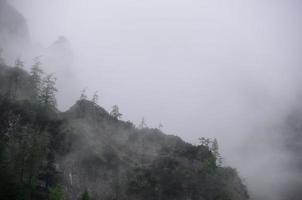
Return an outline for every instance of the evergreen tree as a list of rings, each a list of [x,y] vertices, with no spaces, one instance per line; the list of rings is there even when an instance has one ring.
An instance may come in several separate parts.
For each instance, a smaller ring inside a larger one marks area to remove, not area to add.
[[[33,93],[33,100],[34,100],[38,101],[40,97],[42,89],[42,77],[44,73],[42,69],[39,67],[41,67],[41,63],[37,57],[34,61],[35,62],[32,67],[30,71],[30,80]]]
[[[5,63],[2,55],[3,53],[3,49],[0,48],[0,64],[4,64]]]
[[[215,138],[212,143],[211,150],[214,155],[216,159],[216,164],[219,166],[221,166],[222,162],[222,158],[219,152],[219,147],[217,139]]]
[[[86,91],[87,88],[85,88],[81,91],[80,100],[87,100]]]
[[[163,127],[163,125],[160,121],[158,128],[160,131]]]
[[[80,98],[79,101],[79,106],[80,108],[78,114],[79,117],[84,117],[86,109],[85,108],[85,102],[83,101],[87,100],[86,89],[85,87],[81,92]]]
[[[64,191],[60,186],[56,186],[56,187],[50,189],[49,199],[52,200],[65,200],[66,198],[65,199]]]
[[[95,104],[98,104],[99,96],[98,97],[98,92],[96,91],[93,96],[92,98],[92,102]]]
[[[14,68],[12,68],[12,69],[8,75],[8,84],[7,97],[11,99],[16,99],[18,96],[18,92],[20,89],[22,84],[21,83],[21,76],[22,70],[24,66],[23,62],[22,62],[19,57],[15,62]]]
[[[210,149],[210,145],[211,141],[209,138],[201,137],[200,139],[199,137],[200,144]]]
[[[17,58],[15,62],[15,67],[21,69],[25,68],[24,67],[24,62],[19,58]]]
[[[57,87],[56,89],[55,84],[56,78],[53,77],[53,74],[49,74],[51,75],[47,75],[43,80],[42,89],[40,99],[42,104],[46,106],[56,107],[56,101],[55,94],[57,91]]]
[[[14,97],[15,99],[18,95],[18,90],[20,90],[22,84],[21,83],[21,74],[24,67],[24,63],[19,57],[15,62],[15,69],[13,74],[12,81],[14,81]]]
[[[145,118],[143,117],[138,127],[140,129],[146,128],[147,126],[146,121],[145,123]]]
[[[119,111],[119,107],[116,105],[115,104],[112,108],[112,112],[111,110],[110,114],[113,118],[117,119],[121,118],[122,115]]]
[[[81,195],[81,200],[90,200],[91,199],[89,194],[87,190]]]

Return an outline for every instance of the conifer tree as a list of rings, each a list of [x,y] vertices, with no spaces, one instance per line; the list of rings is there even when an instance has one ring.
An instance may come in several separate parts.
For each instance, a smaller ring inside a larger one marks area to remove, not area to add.
[[[49,199],[52,200],[64,200],[66,199],[64,193],[63,189],[59,186],[57,186],[55,187],[50,189]]]
[[[17,58],[15,62],[15,67],[21,69],[25,68],[24,67],[24,62],[19,58]]]
[[[0,48],[0,64],[4,64],[4,60],[2,55],[3,53],[3,49]]]
[[[86,89],[88,88],[85,88],[81,91],[80,100],[87,100]]]
[[[84,117],[86,110],[85,101],[87,100],[86,89],[88,88],[84,88],[81,92],[79,102],[78,100],[79,105],[79,109],[78,116],[80,117]]]
[[[222,162],[222,158],[219,152],[219,147],[217,139],[215,138],[212,143],[211,150],[214,155],[216,159],[216,164],[219,166],[221,166]]]
[[[163,127],[163,124],[160,122],[158,127],[160,131]]]
[[[138,127],[138,128],[143,129],[147,127],[147,125],[145,121],[145,118],[143,117]]]
[[[99,96],[98,97],[98,92],[96,91],[93,96],[92,98],[92,102],[95,104],[98,104]]]
[[[113,118],[117,119],[121,118],[122,115],[119,111],[119,107],[116,105],[115,104],[112,108],[112,112],[111,110],[110,114]]]
[[[89,194],[87,190],[82,194],[81,199],[82,200],[90,200],[91,199]]]
[[[14,69],[13,67],[8,76],[8,87],[7,94],[8,98],[14,99],[17,98],[18,94],[18,90],[20,90],[21,86],[21,71],[24,66],[24,65],[20,58],[18,58],[15,62]]]
[[[40,94],[41,96],[42,86],[42,77],[44,73],[42,69],[41,68],[41,63],[37,57],[35,60],[34,58],[34,63],[30,71],[30,78],[31,86],[33,90],[33,99],[35,100],[39,100]]]
[[[57,88],[55,87],[55,83],[56,79],[57,78],[53,77],[53,74],[49,74],[43,79],[42,84],[42,89],[40,99],[41,99],[41,103],[46,106],[50,106],[54,107],[56,106],[56,102],[55,93],[57,92]]]
[[[200,144],[210,149],[210,146],[209,146],[211,142],[212,141],[208,138],[202,137],[200,139],[199,137]]]

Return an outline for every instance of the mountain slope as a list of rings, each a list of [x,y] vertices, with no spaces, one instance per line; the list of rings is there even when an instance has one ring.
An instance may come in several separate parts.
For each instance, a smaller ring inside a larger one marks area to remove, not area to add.
[[[248,197],[245,187],[234,170],[230,168],[224,168],[216,166],[214,157],[209,148],[201,145],[197,146],[186,143],[176,136],[166,135],[159,130],[146,128],[142,129],[135,128],[132,123],[118,120],[112,117],[102,108],[92,102],[85,100],[80,100],[68,111],[63,114],[69,128],[73,130],[68,137],[72,139],[67,143],[71,144],[69,153],[59,159],[58,166],[64,177],[64,183],[69,195],[75,200],[83,191],[88,190],[95,199],[181,199],[239,199],[247,199]]]
[[[59,112],[53,105],[39,99],[45,98],[43,91],[50,88],[45,82],[40,89],[33,82],[37,78],[18,67],[10,68],[1,63],[0,72],[0,111],[1,132],[0,143],[0,187],[0,198],[5,199],[52,199],[53,195],[61,194],[72,200],[77,199],[85,192],[90,195],[92,199],[116,200],[136,199],[159,200],[244,200],[248,199],[247,191],[234,169],[230,168],[217,166],[215,156],[208,146],[200,145],[196,146],[183,141],[178,137],[164,134],[160,130],[147,128],[138,129],[130,122],[124,122],[113,117],[105,110],[93,102],[84,99],[80,100],[66,112]]]

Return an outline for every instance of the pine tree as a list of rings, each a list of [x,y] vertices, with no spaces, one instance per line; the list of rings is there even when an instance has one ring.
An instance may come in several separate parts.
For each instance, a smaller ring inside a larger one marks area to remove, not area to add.
[[[15,62],[15,67],[21,69],[25,68],[24,67],[24,62],[19,58],[17,58]]]
[[[199,137],[200,144],[210,149],[210,146],[209,146],[211,142],[212,141],[208,138],[202,137],[200,139]]]
[[[110,114],[113,118],[117,119],[121,118],[122,115],[119,111],[119,107],[117,105],[113,105],[115,106],[112,106],[112,112],[111,110]]]
[[[160,131],[163,127],[163,125],[160,121],[158,128]]]
[[[41,102],[43,105],[48,106],[55,107],[56,105],[56,101],[55,94],[57,91],[57,87],[56,89],[55,84],[56,78],[53,77],[53,74],[49,74],[43,79],[42,84],[42,89],[40,98]]]
[[[80,98],[78,102],[79,106],[79,110],[77,115],[79,116],[77,117],[84,117],[85,115],[86,110],[85,101],[87,100],[86,89],[85,87],[81,92]]]
[[[145,121],[145,118],[143,117],[138,127],[141,129],[143,129],[147,127],[147,125]]]
[[[98,92],[96,91],[93,96],[92,98],[92,102],[95,104],[98,104],[98,98],[99,100]]]
[[[86,92],[87,88],[85,88],[81,91],[80,100],[87,100]]]
[[[12,99],[16,99],[18,96],[18,92],[20,89],[22,85],[21,82],[21,72],[24,66],[24,64],[21,60],[19,57],[15,62],[14,69],[13,67],[8,77],[9,84],[8,87],[7,96]]]
[[[41,67],[41,63],[37,57],[34,61],[35,62],[32,67],[30,71],[30,78],[31,86],[33,90],[34,94],[33,95],[33,100],[34,100],[38,101],[40,97],[42,89],[42,77],[44,73],[42,69],[39,67]]]
[[[62,187],[58,186],[55,187],[50,189],[49,199],[52,200],[63,200],[67,199],[65,198],[64,189],[63,191]]]
[[[90,200],[91,199],[89,194],[87,190],[81,195],[81,200]]]
[[[0,64],[4,64],[5,63],[2,55],[3,53],[3,49],[0,48]]]
[[[215,138],[212,143],[211,150],[214,155],[216,159],[216,164],[219,166],[221,166],[222,162],[222,158],[219,152],[219,147],[217,139]]]
[[[24,67],[24,63],[19,57],[15,62],[14,80],[14,84],[15,88],[14,89],[15,97],[19,96],[18,95],[18,90],[20,90],[22,84],[21,83],[21,72]]]

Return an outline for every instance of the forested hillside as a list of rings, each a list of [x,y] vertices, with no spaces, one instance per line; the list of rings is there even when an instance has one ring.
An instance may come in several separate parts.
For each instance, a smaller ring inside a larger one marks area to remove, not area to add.
[[[217,143],[203,138],[201,145],[196,146],[183,141],[178,137],[164,134],[161,130],[149,128],[143,124],[137,129],[132,123],[120,120],[120,114],[116,105],[110,113],[97,104],[97,94],[89,101],[84,92],[78,101],[67,111],[63,113],[56,109],[55,88],[55,78],[51,75],[44,74],[39,60],[35,60],[30,72],[23,70],[23,62],[17,59],[15,67],[8,67],[1,59],[0,75],[0,199],[7,200],[39,200],[43,199],[58,200],[68,199],[125,200],[145,199],[150,200],[243,200],[248,199],[247,190],[238,176],[236,170],[228,167],[222,167],[220,163]]]

